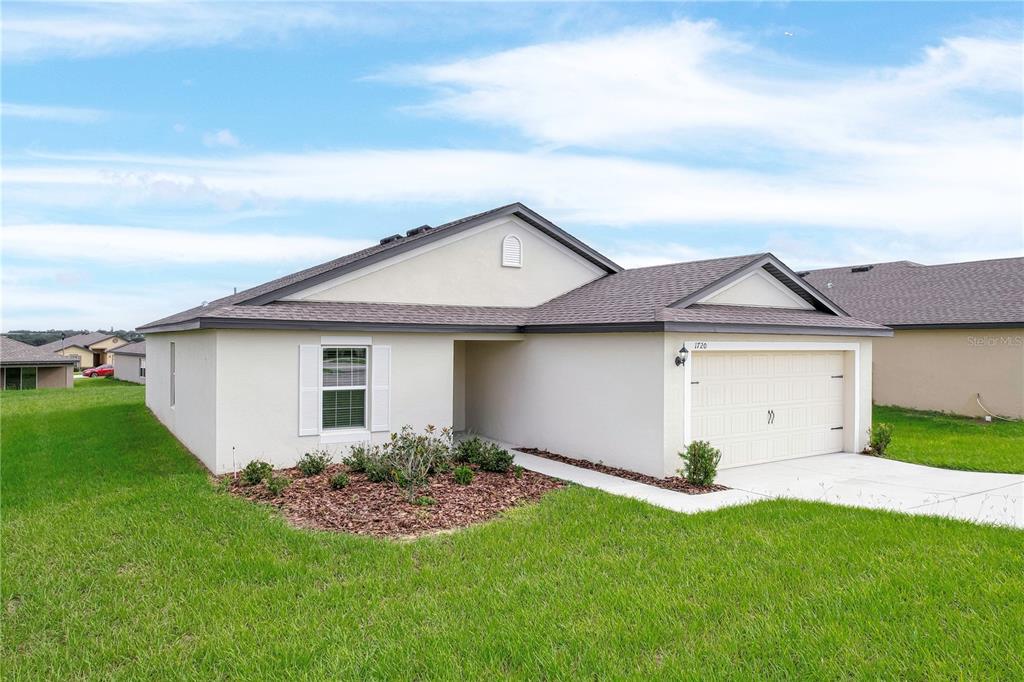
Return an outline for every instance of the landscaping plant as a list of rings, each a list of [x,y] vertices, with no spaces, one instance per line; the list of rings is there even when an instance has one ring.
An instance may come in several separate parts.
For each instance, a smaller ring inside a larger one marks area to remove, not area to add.
[[[505,473],[512,467],[513,457],[509,452],[493,443],[484,441],[477,437],[472,437],[459,443],[456,449],[455,459],[459,462],[478,465],[482,471]]]
[[[247,486],[256,485],[265,480],[267,480],[273,475],[273,468],[269,463],[259,460],[252,460],[243,469],[240,476],[242,483]]]
[[[291,484],[291,479],[284,476],[272,475],[266,481],[268,489],[274,497],[279,496],[283,490]]]
[[[326,450],[320,449],[316,449],[304,454],[298,461],[296,466],[304,476],[308,477],[322,473],[332,461],[332,455]]]
[[[877,423],[872,425],[868,432],[869,438],[869,445],[873,453],[881,457],[885,456],[886,451],[892,440],[893,432],[893,427],[890,423]]]
[[[693,485],[709,486],[713,484],[721,457],[721,452],[706,441],[692,441],[684,453],[680,453],[684,463],[682,468],[677,472]]]
[[[472,481],[475,475],[472,469],[465,465],[460,465],[453,470],[453,477],[456,483],[460,485],[469,485]]]
[[[403,490],[410,501],[417,499],[421,489],[427,485],[430,475],[450,470],[453,458],[453,433],[447,426],[439,431],[432,425],[428,425],[422,434],[416,433],[411,426],[405,425],[399,432],[391,434],[390,441],[385,445],[393,470],[393,478]]]
[[[340,490],[348,486],[350,481],[349,476],[345,473],[342,472],[335,475],[330,479],[329,484],[333,490]]]

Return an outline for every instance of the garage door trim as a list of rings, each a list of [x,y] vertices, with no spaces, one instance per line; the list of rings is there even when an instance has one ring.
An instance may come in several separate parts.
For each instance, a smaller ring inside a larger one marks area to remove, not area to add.
[[[697,355],[703,352],[718,352],[739,351],[743,352],[800,351],[843,351],[852,352],[854,361],[852,407],[853,422],[852,427],[852,442],[856,443],[861,430],[860,417],[861,375],[860,367],[860,344],[847,342],[800,342],[796,341],[764,342],[749,342],[717,341],[696,337],[685,339],[685,346],[690,353],[690,359],[682,368],[684,372],[684,396],[683,433],[684,447],[693,440],[692,411],[693,404],[691,383],[693,364]],[[851,426],[844,423],[844,427]]]

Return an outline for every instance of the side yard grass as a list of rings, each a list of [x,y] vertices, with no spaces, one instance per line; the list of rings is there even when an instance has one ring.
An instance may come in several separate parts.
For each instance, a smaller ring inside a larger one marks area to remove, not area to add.
[[[205,472],[144,408],[142,387],[92,381],[71,391],[49,390],[2,395],[2,565],[0,569],[3,675],[5,679],[274,678],[732,678],[1024,678],[1024,532],[936,519],[781,500],[689,517],[580,487],[565,488],[488,524],[407,543],[290,528],[271,510],[214,490]]]
[[[873,422],[888,422],[894,425],[894,438],[887,454],[889,458],[936,467],[987,472],[1024,473],[1024,421],[1008,421],[994,420],[989,423],[977,419],[891,406],[874,406]]]

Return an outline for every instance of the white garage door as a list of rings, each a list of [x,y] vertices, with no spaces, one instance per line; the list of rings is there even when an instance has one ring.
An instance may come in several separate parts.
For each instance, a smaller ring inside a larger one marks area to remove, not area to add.
[[[721,468],[841,451],[843,444],[844,391],[843,354],[838,352],[700,352],[693,354],[691,397],[693,404],[691,415],[694,440],[707,440],[722,451]]]

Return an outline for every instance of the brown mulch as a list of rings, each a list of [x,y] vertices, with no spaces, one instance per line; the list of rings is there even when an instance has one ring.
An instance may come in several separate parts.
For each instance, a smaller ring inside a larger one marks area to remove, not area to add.
[[[541,449],[528,447],[516,447],[515,450],[583,468],[592,470],[661,488],[694,495],[727,490],[726,486],[715,484],[707,486],[695,485],[678,476],[660,478],[585,460],[571,458]]]
[[[287,476],[293,482],[277,497],[273,497],[264,483],[247,487],[231,475],[230,492],[240,497],[277,507],[289,522],[301,528],[337,531],[381,537],[406,538],[460,528],[491,519],[510,508],[537,500],[546,493],[564,486],[564,482],[524,469],[518,479],[513,470],[503,474],[476,470],[470,485],[455,484],[451,472],[435,476],[421,494],[434,499],[435,503],[426,507],[408,502],[402,490],[392,483],[373,483],[364,474],[348,471],[344,465],[335,464],[319,475],[305,477],[295,468],[280,470],[274,474]],[[350,484],[341,490],[332,490],[329,485],[330,478],[341,471],[349,474]]]

